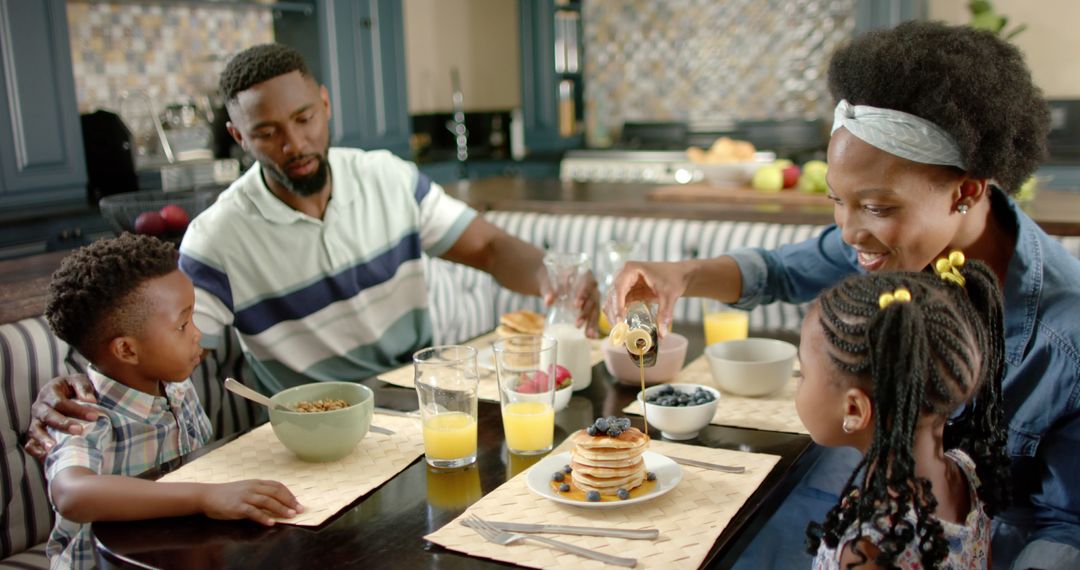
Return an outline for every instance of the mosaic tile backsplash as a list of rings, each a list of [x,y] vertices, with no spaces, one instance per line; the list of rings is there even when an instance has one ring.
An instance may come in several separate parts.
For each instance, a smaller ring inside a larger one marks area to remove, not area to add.
[[[274,39],[272,12],[267,9],[69,2],[66,6],[79,112],[88,112],[100,108],[118,110],[121,92],[142,90],[153,96],[162,109],[167,103],[196,100],[205,93],[216,90],[217,77],[230,55],[252,45],[270,42]]]
[[[583,0],[585,105],[588,142],[603,147],[627,120],[685,120],[706,122],[747,119],[824,118],[831,116],[832,104],[825,77],[830,54],[854,33],[855,0]]]

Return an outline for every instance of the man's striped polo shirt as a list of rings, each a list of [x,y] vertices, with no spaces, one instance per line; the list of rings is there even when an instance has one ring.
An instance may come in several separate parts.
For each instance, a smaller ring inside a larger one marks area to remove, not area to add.
[[[359,380],[409,361],[412,352],[431,343],[432,333],[421,253],[436,257],[451,248],[477,213],[454,198],[408,163],[385,151],[332,148],[329,152],[333,191],[322,221],[288,207],[268,190],[257,163],[192,222],[181,244],[180,267],[196,284],[196,323],[203,332],[203,346],[215,349],[227,324],[236,327],[246,356],[264,390],[269,393],[315,380]]]

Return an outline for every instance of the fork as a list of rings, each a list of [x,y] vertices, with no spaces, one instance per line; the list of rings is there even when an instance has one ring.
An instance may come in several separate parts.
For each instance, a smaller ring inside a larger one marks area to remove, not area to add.
[[[619,557],[599,552],[542,536],[503,532],[497,529],[471,513],[465,519],[470,523],[469,527],[478,533],[486,540],[495,544],[508,545],[523,540],[531,540],[565,552],[600,561],[605,563],[629,568],[633,568],[637,563],[637,559]]]

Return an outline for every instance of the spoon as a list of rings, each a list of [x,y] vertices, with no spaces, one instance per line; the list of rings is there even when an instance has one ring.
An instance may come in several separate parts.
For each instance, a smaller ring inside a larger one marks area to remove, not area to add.
[[[285,411],[295,411],[285,406],[273,402],[268,398],[262,394],[244,385],[230,377],[225,379],[224,385],[226,389],[240,396],[255,402],[269,408],[279,409]],[[394,435],[394,431],[379,426],[371,425],[369,427],[370,431],[385,435]]]
[[[267,407],[287,411],[294,411],[287,407],[273,402],[267,397],[260,393],[244,385],[230,377],[225,379],[224,384],[226,389],[240,396]]]

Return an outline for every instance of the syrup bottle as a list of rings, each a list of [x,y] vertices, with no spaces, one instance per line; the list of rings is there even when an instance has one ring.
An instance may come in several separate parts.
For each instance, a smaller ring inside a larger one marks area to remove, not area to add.
[[[635,364],[642,368],[655,366],[659,342],[655,315],[650,306],[643,301],[633,301],[627,307],[625,320],[614,327],[611,332],[610,339],[613,344],[623,344]]]

